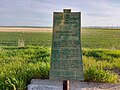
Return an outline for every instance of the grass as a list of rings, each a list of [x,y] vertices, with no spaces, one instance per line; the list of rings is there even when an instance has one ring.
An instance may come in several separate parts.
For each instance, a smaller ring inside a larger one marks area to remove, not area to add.
[[[12,47],[4,46],[2,47],[0,47],[0,69],[0,89],[3,90],[24,90],[29,82],[32,78],[49,78],[50,62],[50,48],[45,47],[33,46],[26,46],[25,48],[21,49],[18,48],[13,46]],[[85,81],[103,82],[116,83],[118,82],[118,77],[117,73],[111,71],[111,69],[117,68],[120,69],[120,64],[119,66],[120,61],[120,57],[117,56],[120,52],[119,50],[114,50],[114,52],[117,51],[117,53],[114,53],[114,55],[108,55],[109,56],[113,58],[113,60],[99,59],[99,57],[95,56],[94,55],[94,53],[99,53],[97,52],[101,53],[102,56],[106,51],[106,57],[108,52],[113,53],[113,50],[108,50],[104,51],[104,49],[83,49],[83,57],[84,71]],[[93,53],[90,52],[95,52]]]
[[[83,53],[82,51],[83,55],[90,57],[93,57],[97,59],[95,60],[104,60],[112,62],[117,61],[117,60],[115,59],[120,58],[120,50],[113,50],[103,49],[105,50],[101,49],[83,49]]]
[[[84,71],[85,79],[87,81],[102,82],[115,83],[119,82],[117,83],[120,83],[118,76],[119,77],[118,73],[119,75],[119,72],[115,72],[114,69],[116,69],[120,70],[120,64],[119,66],[120,60],[120,58],[117,58],[116,61],[110,62],[112,61],[101,60],[97,60],[96,58],[85,56],[83,56]]]
[[[45,46],[50,47],[51,45],[51,40],[52,36],[51,33],[37,32],[0,32],[0,46],[17,46],[18,45],[18,41],[19,39],[23,39],[25,41],[25,45],[29,45],[40,46]]]
[[[89,67],[86,71],[85,69],[84,76],[86,81],[90,81],[103,82],[113,83],[117,83],[118,74],[117,76],[115,73],[111,73],[110,71],[105,71],[102,69],[97,69],[94,67]]]
[[[47,32],[46,33],[40,32],[0,32],[0,82],[0,90],[24,90],[32,78],[47,78],[49,77],[50,63],[50,56],[51,42],[52,34]],[[120,38],[119,40],[120,34],[120,30],[109,30],[84,28],[83,30],[82,28],[82,48],[84,71],[85,81],[101,82],[116,83],[120,83],[119,73],[120,69]],[[20,49],[17,47],[17,43],[19,39],[24,39],[25,43],[25,48]]]
[[[88,28],[89,29],[83,29],[82,32],[82,47],[85,48],[89,48],[93,49],[97,48],[108,49],[114,49],[112,50],[117,49],[115,50],[119,49],[120,51],[120,38],[119,40],[120,36],[120,30],[116,30],[115,28],[115,30],[111,30],[97,29],[96,28],[92,29]]]
[[[83,28],[82,31],[82,47],[85,48],[98,49],[96,48],[111,49],[115,50],[119,49],[120,51],[120,38],[119,40],[120,34],[120,30],[113,30],[109,29],[111,30],[107,30],[92,28],[94,29],[87,28]],[[25,41],[25,45],[29,45],[42,46],[51,47],[52,37],[52,33],[50,32],[43,33],[41,32],[0,32],[0,46],[17,46],[17,45],[19,38],[24,40]]]
[[[19,49],[16,47],[1,47],[0,50],[0,67],[0,90],[24,90],[26,87],[31,78],[48,78],[49,74],[50,64],[49,56],[50,58],[50,50],[47,48],[40,47],[36,47],[32,48],[33,47],[27,47],[24,49]]]

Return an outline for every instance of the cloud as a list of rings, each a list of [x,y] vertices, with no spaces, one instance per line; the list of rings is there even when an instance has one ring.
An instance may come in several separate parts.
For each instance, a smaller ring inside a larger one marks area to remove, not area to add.
[[[81,11],[82,13],[82,25],[115,25],[119,24],[120,12],[120,1],[118,0],[0,0],[0,25],[7,25],[8,23],[8,22],[12,25],[37,25],[35,24],[42,26],[51,26],[52,24],[52,16],[54,11],[58,12],[56,11],[62,12],[62,9],[67,8],[71,8],[73,12],[74,11]]]

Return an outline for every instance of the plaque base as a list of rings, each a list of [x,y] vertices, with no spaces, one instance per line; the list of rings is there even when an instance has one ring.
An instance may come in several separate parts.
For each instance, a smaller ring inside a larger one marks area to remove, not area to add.
[[[88,82],[73,81],[70,81],[69,86],[70,90],[120,90],[120,84],[114,84],[106,83],[102,83]],[[30,84],[27,86],[27,90],[63,90],[63,81],[61,80],[56,80],[44,79],[46,80],[40,79],[32,79]]]

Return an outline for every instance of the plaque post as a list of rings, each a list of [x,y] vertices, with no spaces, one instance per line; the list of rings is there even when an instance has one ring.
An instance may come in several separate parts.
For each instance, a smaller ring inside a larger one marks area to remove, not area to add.
[[[69,90],[69,80],[64,80],[63,83],[63,90]]]

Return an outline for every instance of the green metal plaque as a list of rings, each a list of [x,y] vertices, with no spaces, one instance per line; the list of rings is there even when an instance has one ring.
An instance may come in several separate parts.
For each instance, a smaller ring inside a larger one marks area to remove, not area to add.
[[[64,12],[54,12],[53,30],[52,43],[51,59],[50,72],[50,79],[70,80],[84,80],[83,71],[82,61],[81,44],[81,31],[80,33],[81,25],[81,13],[79,12],[71,12],[71,10],[69,9],[64,9]]]

